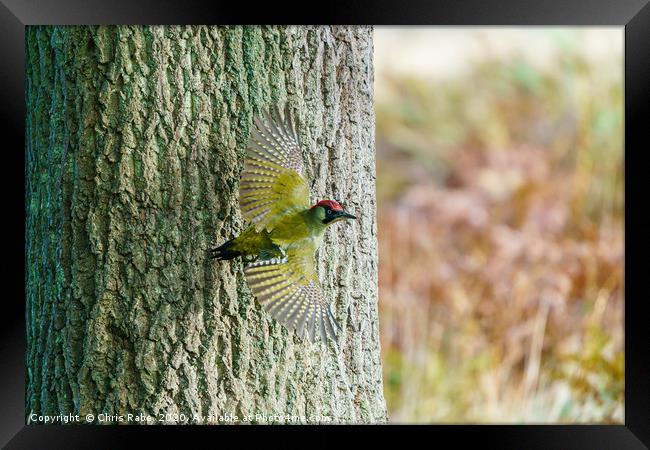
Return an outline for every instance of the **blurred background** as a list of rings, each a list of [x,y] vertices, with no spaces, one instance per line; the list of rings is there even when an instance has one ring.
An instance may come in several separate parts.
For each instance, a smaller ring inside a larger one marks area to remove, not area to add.
[[[377,173],[380,270],[380,324],[385,390],[391,422],[456,423],[620,423],[624,422],[623,286],[623,28],[393,28],[375,27],[375,70]]]

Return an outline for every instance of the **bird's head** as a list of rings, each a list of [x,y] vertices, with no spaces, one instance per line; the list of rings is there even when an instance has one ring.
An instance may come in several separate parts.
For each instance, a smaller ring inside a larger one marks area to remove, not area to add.
[[[319,218],[323,224],[328,225],[346,219],[356,219],[355,216],[345,211],[339,203],[333,200],[322,200],[312,206],[312,210],[316,209]]]

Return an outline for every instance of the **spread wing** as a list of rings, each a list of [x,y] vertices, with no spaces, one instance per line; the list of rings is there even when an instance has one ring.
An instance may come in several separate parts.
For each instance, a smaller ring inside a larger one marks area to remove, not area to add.
[[[278,112],[271,114],[265,112],[255,118],[249,139],[239,190],[240,206],[244,218],[253,223],[257,231],[264,229],[271,230],[284,215],[309,208],[309,188],[303,177],[303,161],[298,138],[288,110],[286,108],[283,118]]]
[[[322,293],[315,267],[314,254],[316,248],[312,245],[302,245],[288,248],[285,257],[254,262],[248,265],[244,270],[247,281],[258,300],[271,315],[290,329],[294,328],[301,337],[306,333],[312,343],[318,335],[325,342],[328,336],[337,342],[336,323],[333,315]]]

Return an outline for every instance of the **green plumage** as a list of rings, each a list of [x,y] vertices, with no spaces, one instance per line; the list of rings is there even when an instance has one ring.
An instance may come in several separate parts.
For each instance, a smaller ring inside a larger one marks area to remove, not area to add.
[[[230,249],[246,259],[250,259],[279,257],[290,248],[294,248],[298,254],[307,254],[312,251],[312,247],[318,247],[327,225],[323,224],[324,212],[321,207],[296,212],[292,212],[279,217],[273,224],[269,231],[265,228],[258,232],[253,224],[238,236],[230,241]]]
[[[328,336],[336,341],[336,323],[321,290],[314,260],[314,256],[327,226],[340,220],[354,217],[343,210],[337,202],[323,201],[312,207],[309,206],[309,188],[303,176],[302,154],[293,124],[287,110],[282,118],[279,113],[274,115],[264,114],[256,119],[250,136],[239,190],[242,215],[251,222],[250,226],[237,237],[212,250],[212,257],[221,260],[227,260],[242,256],[248,263],[244,270],[248,283],[259,302],[277,319],[290,328],[295,328],[300,335],[307,334],[312,342],[319,335],[324,341]]]

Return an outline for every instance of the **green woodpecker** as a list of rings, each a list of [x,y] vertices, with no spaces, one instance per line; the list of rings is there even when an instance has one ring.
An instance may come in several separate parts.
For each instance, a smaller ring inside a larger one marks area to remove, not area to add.
[[[257,299],[272,316],[290,329],[295,329],[301,337],[306,334],[313,343],[318,335],[325,341],[329,335],[336,343],[336,322],[321,289],[315,265],[315,253],[328,226],[345,219],[357,219],[334,200],[323,200],[310,207],[308,185],[304,178],[303,163],[299,140],[287,109],[283,116],[278,111],[271,115],[265,112],[254,120],[254,125],[250,135],[239,190],[240,207],[243,217],[252,224],[238,236],[210,251],[212,259],[225,260],[241,257],[247,262],[244,273],[248,283]]]

